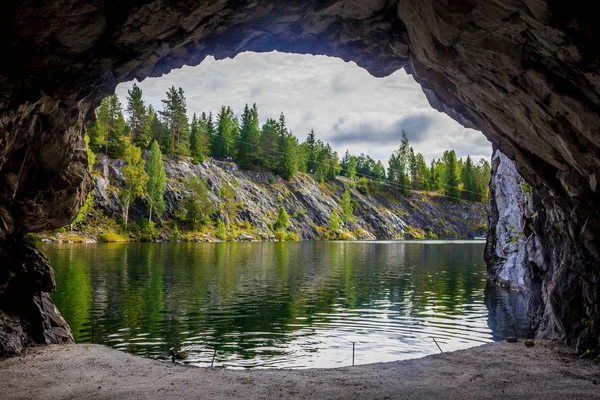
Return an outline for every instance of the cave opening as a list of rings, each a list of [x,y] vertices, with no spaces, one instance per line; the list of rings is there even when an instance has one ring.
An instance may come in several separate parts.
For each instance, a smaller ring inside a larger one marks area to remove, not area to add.
[[[535,193],[522,219],[532,234],[527,239],[524,267],[535,265],[534,323],[539,337],[560,339],[583,351],[598,349],[600,286],[597,279],[600,254],[597,183],[600,157],[598,130],[597,29],[588,16],[595,14],[581,5],[568,12],[555,2],[497,4],[493,2],[404,2],[382,1],[363,3],[336,1],[325,3],[306,2],[282,5],[269,2],[249,4],[223,2],[201,7],[183,2],[153,1],[93,8],[74,3],[73,7],[83,7],[86,12],[75,12],[61,3],[12,5],[3,18],[3,53],[13,62],[2,64],[0,111],[0,179],[0,226],[3,302],[10,302],[17,292],[29,300],[22,314],[2,315],[2,332],[13,332],[8,348],[11,353],[32,342],[27,320],[43,320],[44,342],[62,341],[61,322],[44,304],[53,275],[44,256],[22,240],[26,233],[54,229],[72,222],[92,185],[87,170],[83,132],[94,108],[123,81],[160,75],[187,64],[196,65],[209,53],[221,59],[247,50],[264,51],[275,50],[328,55],[354,61],[376,76],[385,76],[405,67],[422,87],[430,104],[468,127],[480,129],[515,165]],[[24,153],[31,160],[20,160]]]
[[[359,363],[393,361],[439,352],[435,343],[423,335],[438,334],[437,343],[448,351],[503,339],[514,321],[522,337],[531,336],[522,295],[509,295],[484,284],[483,243],[442,241],[485,237],[491,146],[484,136],[432,108],[418,84],[403,70],[378,79],[353,63],[330,57],[273,52],[263,53],[244,52],[231,59],[216,60],[210,56],[196,67],[181,67],[161,77],[123,83],[95,111],[96,120],[86,126],[87,141],[96,159],[91,169],[93,206],[83,209],[70,230],[42,235],[44,241],[114,241],[124,232],[138,240],[181,242],[219,241],[217,221],[223,219],[228,242],[272,234],[267,226],[281,204],[291,219],[288,233],[304,240],[339,239],[428,240],[421,250],[421,243],[369,245],[361,251],[343,246],[331,251],[303,247],[301,251],[331,260],[319,262],[298,257],[299,249],[290,244],[290,260],[280,259],[276,266],[289,268],[290,294],[277,287],[273,271],[234,243],[213,259],[196,249],[208,249],[200,243],[181,252],[187,263],[170,262],[164,254],[176,251],[165,244],[155,248],[114,245],[93,251],[67,247],[68,258],[52,244],[44,249],[56,272],[58,290],[52,297],[70,325],[77,343],[100,343],[152,358],[165,358],[169,348],[182,346],[190,354],[186,362],[203,367],[210,362],[211,346],[220,345],[218,365],[233,367],[333,367],[346,364],[346,348],[332,345],[327,337],[358,344]],[[142,149],[142,158],[149,164],[154,141],[163,154],[167,182],[165,210],[156,210],[150,227],[149,202],[141,196],[128,207],[128,228],[124,224],[124,165],[129,164],[128,145]],[[382,267],[390,274],[406,274],[416,287],[412,291],[383,277],[390,289],[366,284],[373,292],[368,297],[331,283],[327,276],[338,277],[341,268],[351,281],[376,279]],[[188,217],[187,192],[194,193],[190,177],[203,178],[211,201],[223,207],[195,227]],[[269,142],[288,134],[293,136],[292,154],[296,172],[283,180],[278,160],[273,166],[268,151],[284,151]],[[185,291],[184,268],[194,271],[193,280],[213,281],[221,304],[205,305],[206,285],[194,284],[194,308],[173,292]],[[270,312],[252,301],[229,299],[220,273],[222,257],[230,270],[233,291],[240,299],[261,298],[265,289],[277,295],[280,304]],[[329,228],[336,208],[329,211],[326,205],[343,197],[342,192],[327,197],[326,192],[346,191],[356,211],[346,220],[340,207],[341,236]],[[238,288],[246,274],[253,276],[264,269],[263,281],[244,290]],[[324,294],[308,285],[304,262],[316,271],[314,279],[326,288]],[[242,136],[249,127],[246,108],[255,112],[256,137]],[[135,286],[157,280],[157,285],[138,296],[118,294],[136,291]],[[322,304],[318,315],[313,304],[292,294],[299,289]],[[273,137],[267,137],[271,120],[281,124],[282,114],[286,125]],[[307,308],[293,318],[286,317],[281,305]],[[437,288],[421,281],[429,272],[445,283]],[[175,101],[181,101],[182,121],[171,122]],[[446,329],[432,317],[463,319]],[[228,135],[229,151],[217,146],[220,135]],[[206,272],[205,257],[219,266],[213,273]],[[310,131],[315,133],[315,158],[310,157]],[[172,322],[168,325],[155,322],[157,310]],[[262,246],[267,259],[282,250]],[[190,322],[186,329],[173,316],[184,315]],[[451,168],[458,183],[453,188],[446,175]],[[225,200],[228,189],[236,205],[232,211]],[[325,293],[338,290],[338,299],[332,303]],[[213,314],[220,312],[228,326],[223,328]],[[364,318],[373,318],[370,329],[357,322]],[[356,162],[354,176],[350,176],[348,157]],[[359,272],[358,259],[374,271]],[[367,207],[369,197],[384,211]],[[267,202],[253,200],[257,189]],[[409,266],[414,262],[420,271],[413,276]],[[358,312],[354,297],[368,313]],[[279,332],[280,319],[290,334]],[[236,324],[236,313],[248,314]],[[400,150],[405,131],[407,149]],[[253,157],[248,158],[246,146],[252,146]],[[340,317],[326,307],[340,308]],[[403,164],[393,160],[399,154],[405,159]],[[462,171],[473,168],[471,179]],[[413,335],[397,333],[413,328]],[[189,331],[187,336],[178,334],[177,329]],[[409,328],[422,323],[431,327]],[[246,262],[249,270],[238,270]],[[125,313],[138,315],[133,321]],[[241,251],[249,260],[240,260]]]

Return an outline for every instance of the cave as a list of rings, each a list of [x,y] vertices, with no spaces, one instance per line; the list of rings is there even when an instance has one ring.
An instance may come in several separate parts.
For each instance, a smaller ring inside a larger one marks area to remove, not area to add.
[[[421,86],[431,105],[466,126],[482,131],[496,149],[514,161],[518,173],[534,188],[533,211],[526,219],[527,255],[523,269],[527,277],[529,309],[537,337],[564,341],[581,351],[598,348],[600,325],[600,230],[598,181],[600,172],[600,41],[592,3],[549,0],[461,0],[291,1],[206,2],[157,0],[91,2],[71,1],[16,2],[3,6],[1,51],[5,59],[0,68],[0,345],[0,354],[14,354],[29,344],[71,342],[70,330],[47,295],[55,286],[53,272],[46,257],[25,239],[27,233],[53,229],[68,224],[75,216],[91,187],[82,130],[103,97],[112,93],[120,82],[160,76],[184,65],[198,65],[208,54],[220,59],[248,51],[274,51],[327,55],[355,62],[376,77],[386,76],[403,67]],[[488,254],[493,254],[494,240],[488,242]]]

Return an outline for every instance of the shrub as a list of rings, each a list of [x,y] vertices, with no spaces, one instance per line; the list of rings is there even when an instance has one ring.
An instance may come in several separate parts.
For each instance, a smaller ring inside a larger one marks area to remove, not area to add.
[[[280,229],[275,231],[275,238],[279,241],[285,241],[287,237],[287,236],[286,232],[282,229]]]
[[[180,234],[177,223],[176,225],[175,223],[172,230],[172,239],[175,240],[179,239],[180,235]]]
[[[296,233],[292,232],[288,232],[287,235],[286,240],[289,241],[299,241],[300,239],[299,237]]]
[[[369,193],[369,180],[365,177],[361,177],[358,181],[357,187],[360,192],[366,195],[370,194]]]
[[[217,225],[215,235],[216,237],[221,239],[222,240],[226,240],[227,237],[227,233],[225,225],[221,218],[217,218]]]
[[[275,183],[275,178],[273,176],[269,176],[268,181],[268,183],[272,185],[273,184]]]
[[[283,207],[279,207],[277,218],[273,226],[275,230],[284,229],[288,226],[289,222],[289,217],[287,213]]]
[[[340,229],[340,219],[338,214],[336,210],[334,209],[331,214],[329,222],[329,229],[332,231],[336,231]]]
[[[525,197],[527,197],[531,196],[532,192],[532,188],[531,187],[527,182],[523,182],[521,186],[522,192]]]
[[[131,240],[128,236],[111,231],[104,233],[100,235],[99,241],[104,242],[126,242]]]

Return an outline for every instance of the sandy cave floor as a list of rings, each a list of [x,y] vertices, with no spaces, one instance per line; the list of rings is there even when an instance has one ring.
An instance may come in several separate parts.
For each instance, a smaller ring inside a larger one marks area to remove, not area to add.
[[[332,369],[292,370],[288,369],[248,370],[232,370],[191,367],[143,358],[98,345],[43,346],[29,349],[21,355],[0,361],[0,399],[239,399],[415,399],[426,398],[445,399],[506,398],[549,399],[600,399],[600,363],[577,358],[571,349],[553,342],[536,341],[535,347],[527,349],[521,341],[515,344],[496,343],[470,349],[430,356],[419,359]]]

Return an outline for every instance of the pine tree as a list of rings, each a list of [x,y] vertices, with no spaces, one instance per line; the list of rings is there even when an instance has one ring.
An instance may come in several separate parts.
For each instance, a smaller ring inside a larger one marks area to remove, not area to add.
[[[445,191],[447,196],[453,201],[458,201],[459,193],[458,189],[458,185],[459,181],[457,173],[457,161],[455,152],[453,150],[449,151],[445,151],[443,157],[444,162],[445,166]]]
[[[163,120],[164,125],[168,133],[163,139],[162,145],[164,153],[175,153],[181,155],[185,155],[188,151],[187,147],[188,136],[187,138],[188,126],[186,102],[183,89],[181,87],[177,90],[173,85],[166,93],[167,98],[162,100],[163,106],[163,110],[159,112]]]
[[[124,118],[122,114],[122,106],[116,95],[108,96],[108,107],[106,119],[108,123],[107,145],[106,151],[109,156],[113,158],[119,158],[122,156],[126,146],[123,136],[126,130],[126,126]]]
[[[236,163],[243,169],[248,169],[252,166],[253,162],[254,147],[252,141],[253,141],[252,132],[253,117],[250,109],[246,103],[241,119],[240,138],[236,145],[237,150],[236,153]]]
[[[212,135],[211,148],[211,156],[218,158],[225,158],[228,154],[227,155],[226,136],[228,127],[227,118],[227,110],[225,106],[222,106],[217,116],[217,126],[216,131],[214,135]]]
[[[398,149],[391,156],[388,162],[388,172],[387,177],[389,181],[393,183],[396,194],[408,194],[410,182],[409,177],[409,164],[411,148],[410,147],[406,132],[402,130],[402,139],[401,144]]]
[[[131,131],[130,143],[142,148],[147,148],[150,142],[149,132],[147,126],[147,111],[142,98],[142,90],[134,83],[132,89],[128,90],[127,103],[127,111],[130,116],[129,123]]]
[[[279,141],[278,136],[277,122],[275,120],[268,118],[262,128],[262,133],[260,137],[261,158],[260,163],[263,166],[271,170],[275,170],[277,165],[277,150]]]
[[[166,175],[162,158],[162,153],[158,144],[155,140],[151,146],[148,155],[148,159],[145,168],[148,179],[146,185],[146,196],[149,206],[149,221],[152,221],[152,217],[153,211],[160,217],[165,210],[164,194],[166,189]]]
[[[465,162],[460,175],[463,186],[463,190],[461,192],[461,198],[470,201],[476,201],[476,191],[477,189],[475,181],[475,173],[474,166],[470,157],[471,156],[467,156],[466,162]]]
[[[125,160],[125,165],[122,170],[124,182],[124,186],[120,192],[120,196],[123,203],[125,228],[128,224],[128,214],[130,204],[138,197],[143,196],[146,183],[148,178],[144,170],[145,163],[141,156],[141,149],[134,145],[130,145],[125,150],[124,158]]]
[[[291,132],[288,132],[285,123],[285,118],[282,112],[279,121],[277,124],[278,142],[277,157],[278,160],[277,165],[277,172],[284,180],[290,180],[295,174],[297,170],[295,151],[297,146],[296,139]]]
[[[215,157],[215,155],[212,151],[212,144],[215,139],[216,134],[216,130],[213,116],[212,112],[209,112],[208,118],[206,120],[206,131],[207,153],[208,153],[213,157]]]
[[[194,112],[190,128],[190,153],[192,157],[193,163],[197,164],[202,163],[204,159],[200,140],[201,128],[200,123],[197,118],[196,114]]]
[[[310,173],[314,173],[316,169],[317,165],[316,166],[317,160],[317,144],[314,131],[315,130],[311,129],[306,140],[307,154],[308,161],[307,162],[307,169]]]

